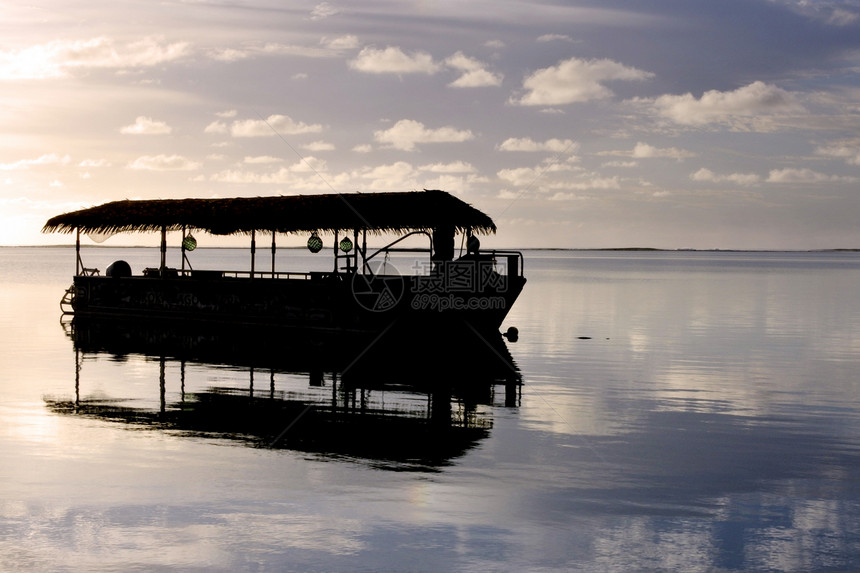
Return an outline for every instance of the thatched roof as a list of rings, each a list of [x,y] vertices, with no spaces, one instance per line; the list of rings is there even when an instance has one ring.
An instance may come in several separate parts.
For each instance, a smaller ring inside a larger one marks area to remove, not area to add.
[[[165,230],[197,229],[220,235],[248,233],[259,230],[286,233],[320,231],[366,230],[370,232],[399,232],[447,227],[480,233],[494,233],[497,228],[489,216],[444,191],[426,190],[412,192],[365,193],[214,199],[122,200],[56,216],[47,221],[42,231],[70,233],[77,229],[84,233],[146,232]]]

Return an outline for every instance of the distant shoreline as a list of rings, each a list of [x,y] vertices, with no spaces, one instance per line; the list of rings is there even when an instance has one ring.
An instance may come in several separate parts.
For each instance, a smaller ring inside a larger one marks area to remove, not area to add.
[[[724,249],[719,248],[709,249],[683,248],[670,249],[666,248],[638,247],[579,248],[561,247],[528,247],[524,248],[512,247],[501,247],[494,250],[543,251],[574,252],[709,252],[736,253],[803,253],[826,252],[860,252],[860,248],[833,248],[811,249]],[[99,245],[81,245],[81,249],[158,249],[158,246],[129,245]],[[75,245],[63,244],[53,245],[0,245],[1,249],[48,249],[65,248],[72,249]],[[223,246],[199,247],[200,249],[247,250],[248,247],[235,246],[231,247]],[[305,246],[279,246],[277,250],[306,250]],[[178,249],[178,246],[172,246],[171,249]]]

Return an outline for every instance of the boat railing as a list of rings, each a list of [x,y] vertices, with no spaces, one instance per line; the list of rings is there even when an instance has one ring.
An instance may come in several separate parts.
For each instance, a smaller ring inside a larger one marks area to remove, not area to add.
[[[224,270],[177,269],[173,268],[160,269],[155,267],[144,269],[143,276],[149,278],[159,278],[163,276],[167,278],[188,278],[202,280],[216,280],[226,278],[280,279],[299,279],[310,280],[331,273],[305,272],[288,272]]]
[[[370,261],[379,254],[385,254],[387,257],[390,253],[401,252],[413,252],[427,253],[429,257],[432,253],[432,237],[427,231],[420,230],[413,231],[402,236],[383,247],[378,249],[370,255],[364,258],[364,264],[365,270]],[[427,248],[419,247],[394,247],[400,242],[414,235],[420,235],[427,236],[430,244]]]
[[[524,258],[521,251],[509,250],[491,250],[483,251],[479,251],[480,255],[485,255],[492,258],[492,260],[497,262],[503,259],[507,261],[507,274],[510,276],[516,276],[520,277],[524,276]]]

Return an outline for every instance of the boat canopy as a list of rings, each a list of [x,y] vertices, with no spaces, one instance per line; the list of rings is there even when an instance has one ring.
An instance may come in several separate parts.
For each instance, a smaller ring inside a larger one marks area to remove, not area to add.
[[[373,233],[414,231],[444,228],[465,232],[488,234],[496,232],[496,226],[489,216],[445,191],[437,190],[423,191],[303,195],[243,198],[132,200],[121,200],[56,216],[47,221],[42,231],[66,233],[77,231],[84,233],[156,232],[196,229],[217,235],[250,234],[256,231],[287,233],[358,230]]]

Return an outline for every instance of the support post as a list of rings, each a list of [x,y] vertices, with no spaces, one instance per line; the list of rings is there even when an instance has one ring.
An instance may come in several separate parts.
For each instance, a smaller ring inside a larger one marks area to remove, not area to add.
[[[337,274],[338,272],[338,259],[339,239],[338,232],[339,231],[335,230],[334,235],[334,273]]]
[[[76,273],[75,271],[76,276],[81,274],[83,266],[80,253],[80,237],[81,231],[80,233],[80,228],[77,228],[76,239]]]
[[[186,256],[185,253],[186,252],[185,245],[186,231],[186,227],[184,224],[182,228],[181,247],[181,269],[184,276]]]
[[[166,226],[162,226],[161,231],[161,245],[160,250],[161,254],[160,269],[160,274],[161,278],[165,278],[167,265],[166,262],[167,242],[166,241]]]
[[[353,265],[353,269],[356,273],[359,267],[358,266],[359,244],[358,239],[358,229],[354,229],[353,238],[353,249],[354,247],[353,256],[354,263]]]
[[[272,243],[271,248],[272,258],[271,262],[272,274],[272,278],[275,279],[276,267],[276,231],[272,230]]]
[[[251,273],[250,275],[252,280],[254,278],[255,270],[255,259],[256,247],[255,230],[252,230],[251,235]]]
[[[366,258],[367,250],[366,240],[367,230],[363,228],[362,249],[362,263],[363,261],[362,270],[363,273],[367,273],[367,262]]]

